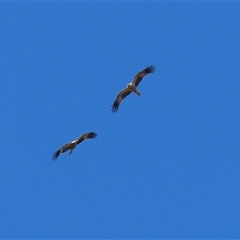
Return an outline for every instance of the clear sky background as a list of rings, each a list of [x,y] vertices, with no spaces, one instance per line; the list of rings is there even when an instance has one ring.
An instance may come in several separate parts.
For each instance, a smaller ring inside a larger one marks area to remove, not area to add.
[[[0,238],[204,238],[240,238],[240,146],[240,3],[199,3],[154,2],[116,3],[90,3],[84,2],[60,3],[23,3],[0,3],[0,55],[1,147],[0,176]],[[142,97],[131,94],[122,103],[117,113],[111,113],[111,107],[118,92],[131,82],[135,74],[151,64],[156,65],[156,71],[146,76],[138,87]],[[51,160],[51,155],[65,143],[71,142],[84,132],[96,131],[99,137],[79,144],[72,154],[64,153],[55,161]]]

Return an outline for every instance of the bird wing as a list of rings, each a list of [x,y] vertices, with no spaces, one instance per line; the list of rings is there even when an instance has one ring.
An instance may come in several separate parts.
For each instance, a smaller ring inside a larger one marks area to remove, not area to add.
[[[91,132],[83,134],[76,140],[77,144],[78,144],[87,139],[93,139],[97,137],[97,133],[93,132]]]
[[[150,73],[153,73],[155,71],[155,67],[156,66],[152,65],[147,67],[146,68],[135,75],[133,80],[132,83],[137,87],[140,82],[143,78],[145,76]]]
[[[63,145],[60,149],[56,151],[52,157],[53,160],[56,160],[59,156],[60,154],[65,152],[71,148],[71,143],[66,143],[68,144]]]
[[[128,96],[131,92],[128,88],[125,88],[125,89],[118,93],[117,97],[115,101],[112,106],[111,110],[113,111],[111,112],[117,112],[120,104],[123,99]]]

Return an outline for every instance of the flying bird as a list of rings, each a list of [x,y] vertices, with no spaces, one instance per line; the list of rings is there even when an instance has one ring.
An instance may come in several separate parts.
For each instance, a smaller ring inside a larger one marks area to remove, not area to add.
[[[60,149],[56,151],[52,157],[53,160],[57,160],[57,159],[61,153],[63,153],[69,150],[70,150],[69,155],[73,152],[74,148],[80,143],[87,139],[93,139],[97,137],[97,133],[93,132],[89,132],[89,133],[82,134],[79,138],[75,140],[70,143],[64,144]]]
[[[111,109],[113,113],[114,112],[117,112],[120,104],[122,100],[126,97],[132,92],[136,93],[139,97],[141,94],[137,89],[138,84],[140,83],[144,76],[145,76],[150,73],[152,73],[155,71],[155,67],[156,66],[152,65],[147,67],[146,68],[135,75],[133,81],[127,85],[127,87],[123,90],[119,92],[116,99],[113,104]]]

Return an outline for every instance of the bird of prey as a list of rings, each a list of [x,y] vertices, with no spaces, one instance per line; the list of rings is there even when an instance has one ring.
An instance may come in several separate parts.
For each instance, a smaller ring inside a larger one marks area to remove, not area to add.
[[[145,76],[150,73],[153,73],[155,70],[155,66],[152,65],[147,67],[146,68],[135,75],[133,81],[127,85],[127,87],[123,90],[119,92],[116,99],[113,104],[111,109],[113,113],[114,112],[117,112],[120,104],[122,100],[126,97],[132,92],[136,93],[139,97],[141,94],[137,89],[138,84],[140,83],[144,76]]]
[[[87,139],[93,139],[97,137],[97,133],[93,132],[89,132],[89,133],[82,134],[79,138],[75,140],[70,143],[67,143],[63,145],[60,149],[56,151],[52,157],[53,160],[57,160],[57,159],[61,153],[63,153],[69,150],[70,150],[69,155],[73,152],[74,148],[80,143]]]

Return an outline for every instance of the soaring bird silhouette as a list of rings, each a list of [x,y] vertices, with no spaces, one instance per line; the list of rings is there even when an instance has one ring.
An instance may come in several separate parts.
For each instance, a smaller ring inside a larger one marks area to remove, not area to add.
[[[152,65],[147,67],[146,68],[135,75],[133,81],[127,85],[127,87],[123,90],[119,92],[111,108],[112,112],[117,112],[120,104],[122,100],[126,97],[132,92],[136,93],[139,97],[141,94],[137,88],[138,84],[140,83],[144,76],[145,76],[150,73],[153,73],[155,70],[155,66]]]
[[[67,143],[63,145],[60,149],[56,151],[52,157],[53,160],[57,160],[57,159],[61,153],[63,153],[69,150],[70,150],[69,155],[71,154],[77,145],[87,139],[93,139],[97,137],[97,133],[93,132],[89,132],[89,133],[82,134],[79,138],[71,142],[72,143]]]

